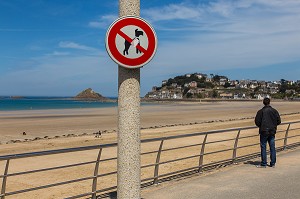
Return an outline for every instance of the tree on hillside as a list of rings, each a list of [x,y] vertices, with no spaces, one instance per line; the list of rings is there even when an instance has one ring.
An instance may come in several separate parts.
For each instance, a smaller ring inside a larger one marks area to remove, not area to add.
[[[191,93],[187,93],[186,97],[188,98],[192,98],[193,96],[193,94]]]
[[[212,98],[213,96],[213,98],[217,98],[218,96],[218,92],[215,90],[213,90]]]
[[[231,86],[232,85],[228,82],[226,82],[224,86],[224,88],[227,88]]]
[[[218,82],[220,81],[221,77],[222,76],[216,75],[213,77],[213,81]]]
[[[185,96],[188,92],[190,89],[191,88],[185,88],[183,92],[183,96]]]

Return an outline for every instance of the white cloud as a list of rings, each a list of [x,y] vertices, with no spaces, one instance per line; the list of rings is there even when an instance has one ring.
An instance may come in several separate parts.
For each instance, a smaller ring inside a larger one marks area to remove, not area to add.
[[[70,55],[70,52],[63,52],[59,51],[55,51],[52,53],[47,55],[52,56],[63,56]]]
[[[88,26],[94,28],[107,29],[110,24],[119,17],[115,15],[105,15],[103,16],[102,16],[97,20],[89,22]]]
[[[146,16],[153,22],[158,31],[162,30],[164,37],[172,36],[172,40],[160,42],[159,51],[157,54],[156,64],[168,68],[172,68],[172,71],[185,71],[187,66],[192,71],[198,71],[202,69],[224,69],[244,67],[255,67],[291,61],[300,60],[299,52],[300,50],[300,12],[295,12],[295,10],[300,10],[300,1],[296,0],[289,0],[285,1],[275,0],[241,0],[237,1],[221,0],[205,4],[173,4],[160,8],[150,9],[146,12]],[[176,23],[176,19],[185,19],[185,23]],[[176,14],[180,7],[185,13]],[[173,30],[182,30],[177,32]]]
[[[59,47],[62,48],[75,49],[89,51],[95,51],[98,49],[95,49],[95,48],[83,45],[73,42],[67,41],[62,41],[60,42],[59,43]]]
[[[184,4],[171,4],[161,8],[155,8],[147,9],[142,11],[143,15],[144,15],[152,21],[172,20],[179,19],[193,19],[198,18],[202,15],[201,14],[202,11],[197,8],[191,7],[193,6],[188,6]]]

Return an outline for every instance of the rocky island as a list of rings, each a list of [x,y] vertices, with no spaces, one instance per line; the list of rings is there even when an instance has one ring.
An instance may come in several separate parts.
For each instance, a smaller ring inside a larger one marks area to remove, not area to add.
[[[93,89],[89,88],[81,92],[77,95],[74,98],[78,100],[82,100],[95,101],[111,101],[111,100],[94,91]]]

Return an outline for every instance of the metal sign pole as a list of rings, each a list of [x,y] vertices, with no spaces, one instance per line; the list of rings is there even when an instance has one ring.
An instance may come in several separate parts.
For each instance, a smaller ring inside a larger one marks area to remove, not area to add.
[[[141,181],[140,177],[141,173],[140,168],[140,153],[141,149],[140,144],[140,68],[133,69],[129,69],[119,66],[118,77],[119,77],[118,110],[118,161],[117,165],[118,169],[117,196],[118,199],[137,199],[141,198],[140,193],[140,185]],[[140,16],[140,0],[119,0],[119,17],[130,15],[133,16]]]

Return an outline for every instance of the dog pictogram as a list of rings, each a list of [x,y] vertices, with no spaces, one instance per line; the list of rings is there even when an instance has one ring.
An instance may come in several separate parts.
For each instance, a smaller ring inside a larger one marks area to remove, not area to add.
[[[134,47],[138,47],[136,46],[140,45],[140,41],[139,36],[143,36],[144,35],[143,31],[139,31],[138,29],[135,29],[135,37],[131,43],[127,40],[125,38],[124,46],[125,44],[125,47],[123,51],[123,55],[128,55],[128,51],[131,45],[135,46]],[[136,48],[136,54],[141,53],[142,53],[140,49]]]

